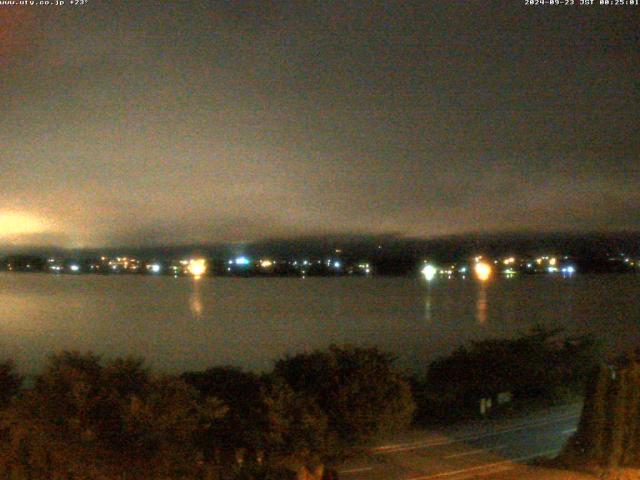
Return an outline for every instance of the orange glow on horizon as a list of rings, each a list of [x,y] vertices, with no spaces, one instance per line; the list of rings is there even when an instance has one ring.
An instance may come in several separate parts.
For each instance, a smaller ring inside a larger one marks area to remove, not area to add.
[[[23,235],[27,235],[45,232],[48,228],[47,223],[32,215],[9,211],[0,212],[0,238],[13,237]]]

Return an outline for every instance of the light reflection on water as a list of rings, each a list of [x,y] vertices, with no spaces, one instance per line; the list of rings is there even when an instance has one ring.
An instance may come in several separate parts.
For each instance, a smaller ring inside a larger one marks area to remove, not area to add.
[[[483,325],[487,323],[487,311],[488,307],[487,298],[487,287],[486,282],[479,282],[476,304],[476,320],[479,325]]]
[[[198,319],[202,317],[203,311],[203,304],[202,302],[200,284],[201,278],[193,278],[193,289],[190,298],[189,303],[191,311],[194,317]]]
[[[401,367],[422,371],[434,357],[444,354],[461,344],[486,337],[515,335],[537,324],[565,327],[569,333],[594,332],[612,349],[626,349],[640,340],[640,276],[626,275],[575,276],[570,279],[543,276],[508,279],[495,278],[483,285],[469,279],[436,280],[429,286],[419,278],[351,278],[263,279],[143,277],[135,276],[61,276],[30,274],[0,274],[0,356],[14,357],[23,370],[38,370],[47,354],[60,349],[91,350],[108,356],[133,355],[146,357],[152,366],[168,371],[203,368],[218,364],[233,364],[256,370],[268,369],[281,355],[339,344],[376,345],[395,354]]]
[[[425,320],[430,323],[432,316],[432,298],[431,285],[430,281],[427,285],[427,290],[425,300]]]

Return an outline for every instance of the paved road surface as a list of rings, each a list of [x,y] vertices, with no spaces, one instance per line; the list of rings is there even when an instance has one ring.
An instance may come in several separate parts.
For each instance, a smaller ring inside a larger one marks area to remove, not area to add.
[[[567,407],[560,407],[520,418],[498,421],[478,422],[470,425],[433,432],[413,432],[397,437],[368,448],[361,458],[339,466],[340,478],[347,480],[457,480],[486,477],[518,468],[518,465],[539,457],[556,455],[576,428],[580,411],[580,404]]]

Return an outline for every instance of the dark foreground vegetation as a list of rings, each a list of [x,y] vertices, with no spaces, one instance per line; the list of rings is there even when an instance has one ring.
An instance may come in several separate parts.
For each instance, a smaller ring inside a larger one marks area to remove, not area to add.
[[[414,381],[413,392],[417,403],[416,420],[419,424],[447,423],[480,416],[481,400],[485,399],[485,415],[530,405],[565,403],[577,400],[582,396],[586,380],[600,358],[600,348],[591,336],[563,336],[560,330],[551,330],[537,327],[515,339],[490,339],[476,342],[460,347],[449,356],[438,359],[431,364],[425,378],[420,381]]]
[[[509,392],[513,399],[554,397],[560,389],[579,386],[592,361],[593,345],[588,339],[557,339],[557,333],[539,329],[516,340],[493,340],[476,343],[434,363],[424,379],[407,379],[394,368],[392,357],[374,348],[332,347],[326,350],[295,355],[279,360],[269,374],[258,375],[228,366],[174,376],[152,374],[138,359],[124,358],[104,361],[95,355],[65,352],[51,356],[41,374],[26,388],[10,362],[0,363],[0,480],[46,479],[59,480],[190,479],[319,479],[336,478],[333,471],[325,467],[381,433],[407,428],[414,419],[423,422],[450,420],[478,414],[476,407],[479,399]]]
[[[94,355],[65,352],[51,356],[44,370],[31,388],[24,388],[11,363],[3,363],[0,371],[1,401],[0,428],[0,479],[178,479],[215,478],[252,479],[321,478],[329,476],[321,467],[324,463],[344,453],[348,447],[382,431],[406,428],[412,419],[414,405],[408,385],[393,368],[391,357],[374,349],[332,347],[326,351],[300,355],[280,360],[270,374],[260,376],[233,368],[224,367],[174,376],[152,375],[138,359],[120,359],[104,362]]]

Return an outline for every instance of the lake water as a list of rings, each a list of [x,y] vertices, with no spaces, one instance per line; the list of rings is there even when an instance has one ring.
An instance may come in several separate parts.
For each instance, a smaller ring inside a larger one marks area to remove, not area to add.
[[[395,354],[401,367],[420,372],[435,358],[470,340],[496,336],[513,336],[537,324],[565,327],[568,333],[594,332],[611,352],[640,346],[640,275],[577,275],[572,278],[545,276],[526,276],[510,279],[495,279],[483,285],[473,280],[439,279],[429,286],[420,278],[204,278],[200,279],[140,276],[86,276],[0,273],[0,356],[14,358],[23,373],[36,373],[49,353],[62,349],[89,350],[108,356],[123,355],[143,356],[154,369],[173,373],[189,369],[201,369],[214,365],[231,364],[258,371],[268,369],[281,355],[339,344],[376,345]]]

